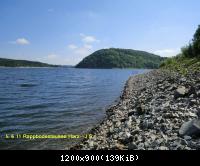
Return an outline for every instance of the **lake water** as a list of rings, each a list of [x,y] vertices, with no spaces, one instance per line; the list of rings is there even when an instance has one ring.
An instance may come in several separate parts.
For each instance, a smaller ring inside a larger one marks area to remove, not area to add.
[[[83,133],[102,120],[105,116],[105,109],[118,99],[129,76],[145,72],[145,70],[140,70],[126,69],[122,70],[118,69],[96,69],[54,68],[0,68],[0,149],[65,149],[70,142],[69,140],[63,139],[44,139],[40,140],[14,139],[6,139],[6,134],[10,137],[12,133],[16,138],[16,134],[78,134]]]

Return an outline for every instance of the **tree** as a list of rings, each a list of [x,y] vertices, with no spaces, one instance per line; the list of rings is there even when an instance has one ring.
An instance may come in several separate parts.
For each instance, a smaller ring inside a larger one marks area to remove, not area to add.
[[[193,52],[193,46],[194,45],[190,44],[189,45],[184,47],[181,49],[184,56],[190,58],[190,57],[194,57],[195,54]]]
[[[199,25],[197,30],[196,31],[194,35],[193,42],[193,50],[195,55],[199,57],[200,57],[200,25]]]
[[[182,52],[185,57],[190,57],[188,58],[196,57],[200,57],[200,26],[199,24],[198,28],[195,33],[192,40],[192,44],[191,42],[188,46],[182,48]]]

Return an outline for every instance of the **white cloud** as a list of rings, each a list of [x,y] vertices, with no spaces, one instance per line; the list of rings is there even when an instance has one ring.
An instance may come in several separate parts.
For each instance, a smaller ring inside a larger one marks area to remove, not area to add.
[[[100,42],[100,40],[98,40],[93,36],[89,36],[82,33],[79,35],[82,37],[82,41],[85,43],[89,43]]]
[[[49,54],[47,57],[47,59],[52,60],[58,58],[59,56],[55,54]]]
[[[68,47],[68,48],[73,50],[79,48],[77,46],[73,44],[69,44]]]
[[[90,53],[90,49],[83,47],[81,47],[77,49],[73,52],[76,54],[81,56],[82,57],[88,56]]]
[[[92,49],[94,47],[92,45],[86,44],[85,43],[84,48],[88,49]]]
[[[27,39],[23,38],[17,38],[19,39],[16,39],[16,41],[9,42],[12,44],[23,45],[29,45],[30,43]]]
[[[180,51],[180,49],[165,49],[161,50],[158,50],[154,51],[154,54],[157,54],[164,57],[169,57],[176,56]]]
[[[100,40],[97,40],[96,37],[92,36],[88,36],[82,33],[80,34],[82,43],[80,46],[78,46],[74,44],[70,44],[69,43],[68,48],[71,50],[70,55],[68,58],[68,63],[72,64],[76,64],[82,60],[84,58],[89,55],[93,52],[93,44],[97,43],[95,42],[100,42]]]
[[[73,52],[71,53],[82,56],[86,56],[89,55],[93,47],[91,44],[84,44],[83,46],[79,47],[73,44],[69,44],[71,45],[68,45],[68,48],[72,50]]]

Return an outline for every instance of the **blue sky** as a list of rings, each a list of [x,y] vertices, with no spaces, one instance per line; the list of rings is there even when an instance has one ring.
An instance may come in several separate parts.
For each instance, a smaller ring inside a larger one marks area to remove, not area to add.
[[[187,44],[191,40],[194,33],[200,23],[200,12],[199,8],[200,4],[200,0],[0,0],[0,57],[8,58],[34,60],[55,64],[67,64],[72,65],[76,64],[86,56],[99,49],[112,47],[123,48],[127,48],[141,50],[152,52],[164,56],[171,56],[175,55],[179,52],[181,47]]]

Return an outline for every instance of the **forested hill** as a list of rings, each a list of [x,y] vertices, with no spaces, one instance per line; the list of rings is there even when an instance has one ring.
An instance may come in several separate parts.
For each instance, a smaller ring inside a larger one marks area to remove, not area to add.
[[[52,65],[44,63],[32,61],[22,60],[16,60],[10,59],[0,58],[0,66],[7,67],[57,67],[57,65]]]
[[[80,63],[76,65],[76,68],[142,68],[151,69],[158,68],[162,62],[166,59],[156,55],[147,52],[134,50],[128,49],[121,49],[111,48],[109,49],[103,49],[95,52],[82,60]]]

